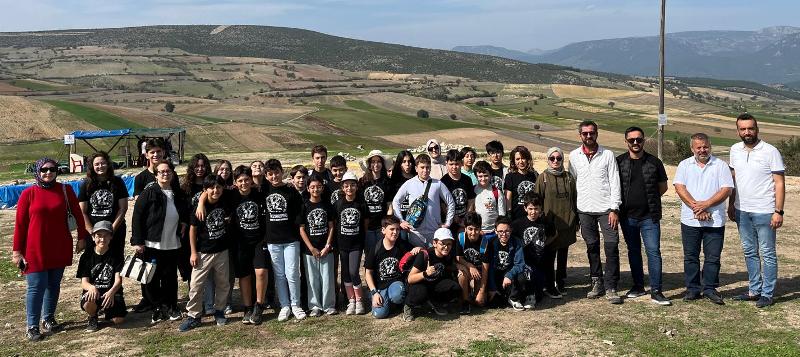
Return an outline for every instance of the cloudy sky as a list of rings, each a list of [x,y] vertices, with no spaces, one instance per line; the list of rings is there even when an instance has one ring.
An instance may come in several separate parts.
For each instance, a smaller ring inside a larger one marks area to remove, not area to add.
[[[0,0],[0,32],[80,28],[117,27],[164,24],[252,24],[303,28],[340,36],[432,48],[448,49],[454,46],[488,44],[523,50],[535,48],[552,49],[577,41],[620,37],[654,35],[658,33],[659,0],[354,0],[284,0],[268,1],[246,0],[213,1],[201,0]],[[694,30],[750,30],[779,25],[800,26],[800,0],[667,0],[667,32]]]

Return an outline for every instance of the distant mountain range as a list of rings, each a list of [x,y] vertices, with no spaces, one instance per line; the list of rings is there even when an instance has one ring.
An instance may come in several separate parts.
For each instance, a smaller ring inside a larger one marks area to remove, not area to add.
[[[747,80],[766,84],[800,82],[800,27],[779,26],[753,31],[696,31],[671,33],[666,36],[666,71],[668,76]],[[512,50],[493,46],[459,46],[452,49],[456,51],[492,55],[532,63],[547,63],[605,72],[633,75],[658,75],[658,56],[659,36],[648,36],[588,41],[573,43],[558,49],[539,54]]]
[[[344,38],[307,30],[281,27],[261,26],[165,25],[140,27],[0,33],[0,47],[36,47],[49,49],[80,46],[96,46],[138,48],[177,48],[193,54],[217,56],[245,56],[289,60],[307,64],[316,64],[331,68],[358,71],[385,71],[395,73],[405,73],[460,76],[479,80],[512,83],[554,83],[589,84],[585,76],[569,68],[547,64],[534,64],[497,57],[444,50],[438,50]],[[0,62],[0,75],[4,65]]]

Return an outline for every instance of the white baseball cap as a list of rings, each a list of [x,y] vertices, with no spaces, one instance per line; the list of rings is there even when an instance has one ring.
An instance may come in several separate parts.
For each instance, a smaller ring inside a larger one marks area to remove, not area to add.
[[[439,228],[435,231],[433,239],[442,241],[443,240],[454,240],[451,230],[448,228]]]
[[[358,181],[358,179],[355,173],[351,171],[349,171],[345,173],[342,178],[342,182],[350,180],[354,181]]]

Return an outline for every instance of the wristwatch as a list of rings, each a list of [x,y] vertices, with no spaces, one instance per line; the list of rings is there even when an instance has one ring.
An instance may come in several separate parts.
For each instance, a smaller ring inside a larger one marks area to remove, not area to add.
[[[776,213],[782,216],[784,215],[784,210],[775,210],[774,213]]]
[[[375,294],[379,291],[376,289],[371,289],[370,292],[371,294]]]

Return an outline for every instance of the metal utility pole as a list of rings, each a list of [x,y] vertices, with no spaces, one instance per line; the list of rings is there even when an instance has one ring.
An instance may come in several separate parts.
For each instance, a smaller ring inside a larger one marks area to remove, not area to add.
[[[665,14],[666,0],[661,0],[660,32],[660,42],[659,59],[660,63],[659,82],[659,111],[658,134],[658,148],[657,150],[658,158],[663,160],[664,128],[666,122],[664,98],[665,82],[664,76],[665,70]]]

